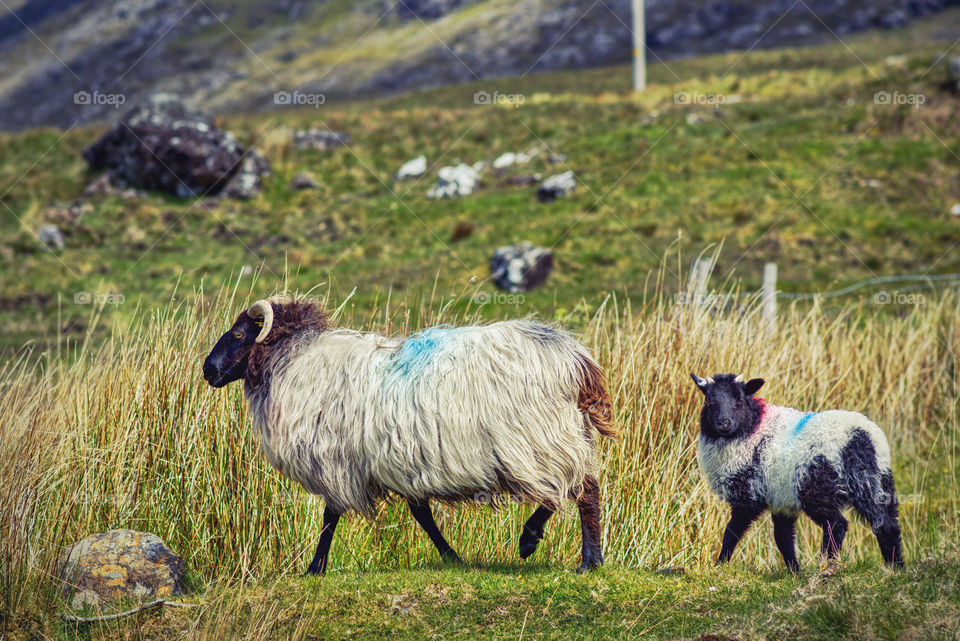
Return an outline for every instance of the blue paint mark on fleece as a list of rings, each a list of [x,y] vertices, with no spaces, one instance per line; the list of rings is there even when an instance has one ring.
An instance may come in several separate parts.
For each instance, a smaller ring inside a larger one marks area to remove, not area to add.
[[[813,412],[807,412],[797,423],[793,429],[792,436],[796,437],[809,421],[812,418],[817,414]]]
[[[393,357],[393,372],[403,376],[417,375],[427,365],[450,336],[462,328],[454,328],[450,326],[439,326],[422,330],[406,339]]]

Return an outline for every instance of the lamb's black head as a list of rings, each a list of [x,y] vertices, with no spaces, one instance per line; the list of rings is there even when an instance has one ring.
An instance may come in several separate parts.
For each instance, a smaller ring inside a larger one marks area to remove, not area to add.
[[[760,418],[762,411],[762,402],[752,396],[763,386],[765,380],[758,378],[744,382],[742,376],[730,374],[721,374],[703,379],[692,373],[691,375],[696,385],[704,395],[704,405],[701,412],[701,433],[707,437],[721,439],[734,439],[746,436],[753,432]]]

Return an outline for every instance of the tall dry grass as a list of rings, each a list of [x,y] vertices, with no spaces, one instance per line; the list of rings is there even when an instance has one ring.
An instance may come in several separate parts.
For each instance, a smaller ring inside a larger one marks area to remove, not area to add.
[[[233,289],[211,296],[195,295],[191,302],[137,315],[138,321],[113,330],[107,343],[71,348],[39,358],[28,354],[0,368],[0,616],[6,626],[32,608],[55,605],[52,574],[59,547],[94,532],[123,527],[155,532],[184,557],[196,582],[302,572],[311,557],[321,526],[321,502],[281,477],[266,464],[249,426],[239,384],[220,390],[209,389],[200,376],[201,359],[246,302]],[[717,550],[726,510],[708,494],[694,459],[700,398],[687,373],[741,372],[769,380],[762,393],[771,401],[812,410],[839,407],[863,411],[885,428],[893,445],[900,492],[906,495],[903,520],[907,558],[929,547],[957,544],[952,525],[960,514],[956,460],[958,441],[956,406],[960,300],[949,292],[897,316],[863,305],[828,314],[816,306],[782,309],[776,328],[765,326],[753,303],[729,310],[676,305],[657,296],[637,311],[610,298],[575,327],[608,371],[621,439],[602,446],[603,521],[607,563],[634,566],[710,564]],[[383,504],[374,523],[350,517],[339,528],[330,561],[332,574],[382,567],[408,567],[435,562],[436,554],[401,503]],[[480,506],[437,507],[439,525],[462,556],[473,562],[517,562],[516,541],[529,507],[510,505],[496,512]],[[337,323],[400,335],[431,324],[472,322],[476,310],[429,296],[408,306],[387,300],[369,311],[340,307]],[[579,525],[573,513],[552,521],[535,561],[575,565],[579,554]],[[749,535],[737,558],[760,567],[780,567],[766,524]],[[867,528],[853,526],[845,556],[880,560]],[[801,530],[801,550],[808,561],[817,547],[815,529],[807,523]]]

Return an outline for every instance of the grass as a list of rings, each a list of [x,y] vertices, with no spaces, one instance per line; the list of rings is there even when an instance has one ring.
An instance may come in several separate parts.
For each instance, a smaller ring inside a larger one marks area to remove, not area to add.
[[[722,241],[717,278],[757,288],[763,262],[778,262],[783,291],[819,291],[876,275],[960,272],[955,244],[960,241],[960,221],[948,211],[960,198],[956,182],[959,131],[954,93],[944,86],[948,26],[960,23],[960,10],[951,10],[904,30],[863,35],[821,48],[734,53],[651,65],[651,88],[640,97],[628,92],[629,69],[619,68],[545,74],[459,85],[387,99],[326,105],[321,109],[227,116],[222,124],[264,152],[275,168],[262,196],[248,202],[226,201],[214,209],[154,193],[132,201],[116,196],[88,199],[75,221],[63,213],[93,178],[79,155],[102,131],[98,128],[35,131],[0,137],[0,260],[6,277],[0,285],[0,353],[9,354],[28,341],[50,348],[62,339],[81,340],[90,329],[90,307],[73,303],[78,293],[121,294],[127,303],[108,306],[105,313],[127,321],[138,301],[148,308],[166,303],[176,288],[220,287],[245,267],[263,270],[261,294],[275,289],[283,278],[303,291],[323,282],[341,297],[355,289],[356,309],[369,308],[378,297],[433,288],[450,297],[474,285],[492,291],[487,283],[489,254],[503,243],[528,240],[554,250],[558,268],[546,287],[507,303],[486,305],[484,317],[571,310],[582,300],[597,306],[609,292],[635,302],[642,298],[648,273],[661,269],[668,251],[690,256]],[[470,162],[536,146],[569,155],[566,163],[549,165],[547,154],[502,176],[487,173],[482,190],[467,198],[438,202],[424,197],[438,167],[462,159]],[[536,202],[533,188],[510,185],[510,176],[550,172],[576,170],[581,186],[573,196],[547,206]],[[351,146],[326,153],[294,149],[292,131],[306,126],[329,126],[351,134]],[[422,180],[393,184],[391,176],[405,160],[425,152],[433,168]],[[33,233],[46,222],[59,225],[68,238],[62,252],[42,252]],[[477,90],[524,95],[519,109],[474,105]],[[874,104],[877,91],[924,95],[921,107]],[[299,171],[311,171],[321,184],[318,190],[292,193],[286,186]],[[725,97],[721,106],[675,104],[679,91]],[[670,263],[668,289],[674,289],[688,266]],[[456,242],[451,236],[459,221],[474,224],[474,233]]]
[[[468,563],[467,569],[440,567],[432,546],[400,503],[384,503],[372,524],[352,517],[339,528],[325,579],[301,579],[320,529],[321,503],[268,468],[249,426],[239,388],[212,390],[199,377],[200,359],[243,302],[234,290],[183,296],[163,310],[135,314],[131,324],[114,324],[107,340],[37,362],[26,356],[0,372],[0,403],[9,418],[2,433],[0,482],[8,490],[0,507],[0,532],[7,544],[0,553],[0,623],[13,638],[62,635],[98,638],[375,637],[387,630],[397,638],[492,636],[631,636],[646,631],[657,639],[711,633],[753,637],[819,637],[947,638],[943,626],[958,615],[956,583],[948,579],[960,564],[960,540],[953,525],[960,514],[955,368],[960,336],[955,323],[960,301],[948,292],[897,318],[863,305],[828,315],[817,307],[784,309],[774,334],[767,332],[754,306],[732,310],[680,307],[659,294],[638,310],[614,299],[564,315],[561,322],[577,330],[607,370],[621,439],[601,448],[606,570],[584,579],[571,574],[579,555],[579,525],[572,513],[551,522],[535,558],[520,564],[515,544],[529,507],[436,506],[438,524]],[[727,510],[708,493],[694,462],[698,397],[686,373],[733,370],[768,377],[767,399],[812,410],[840,407],[863,411],[883,426],[892,442],[909,570],[893,574],[883,569],[870,530],[853,524],[839,569],[817,564],[818,533],[809,521],[801,524],[799,542],[805,573],[797,579],[784,573],[765,521],[744,539],[732,568],[712,569]],[[194,590],[185,599],[203,604],[199,611],[176,611],[80,630],[65,628],[54,615],[65,608],[51,574],[58,547],[90,533],[124,526],[157,533],[185,558]],[[428,295],[407,305],[393,301],[360,311],[331,298],[341,325],[399,334],[442,322],[472,323],[477,312],[458,301]],[[678,564],[687,569],[683,577],[660,576],[655,569]]]

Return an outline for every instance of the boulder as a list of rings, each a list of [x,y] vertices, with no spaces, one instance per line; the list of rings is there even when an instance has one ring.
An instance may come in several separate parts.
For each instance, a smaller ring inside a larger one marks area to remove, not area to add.
[[[219,193],[230,185],[232,194],[248,197],[258,190],[260,176],[269,172],[269,164],[254,151],[243,148],[231,132],[219,130],[211,117],[189,109],[173,94],[157,93],[128,112],[99,139],[84,151],[83,156],[93,170],[109,170],[115,177],[135,187],[163,191],[185,198]]]
[[[949,59],[948,67],[950,79],[954,90],[960,91],[960,54],[957,54]]]
[[[45,250],[50,251],[64,249],[65,245],[64,235],[56,225],[50,224],[45,224],[40,227],[37,232],[37,237]]]
[[[421,155],[404,163],[397,172],[396,177],[398,181],[420,176],[426,172],[427,168],[427,159],[425,155]]]
[[[75,610],[87,605],[98,606],[117,598],[131,598],[147,600],[182,594],[184,561],[167,547],[160,538],[153,534],[123,529],[93,535],[61,549],[58,561],[58,576],[63,582],[62,592]]]
[[[298,131],[294,133],[294,143],[297,149],[303,150],[310,149],[323,151],[327,151],[333,148],[350,143],[348,134],[325,129],[308,129]]]
[[[576,178],[573,170],[557,174],[549,177],[542,182],[538,188],[537,193],[538,200],[542,202],[551,202],[559,198],[567,195],[573,192],[576,187]]]
[[[479,171],[472,166],[464,164],[444,167],[439,170],[437,183],[427,193],[427,198],[449,198],[469,195],[474,191],[479,181]]]
[[[501,247],[493,255],[491,259],[491,278],[498,287],[509,292],[525,292],[540,286],[544,284],[553,269],[553,254],[548,250],[536,247],[527,241],[514,245]]]
[[[292,180],[289,185],[289,188],[293,190],[307,190],[316,189],[319,185],[315,179],[307,172],[299,172]]]

